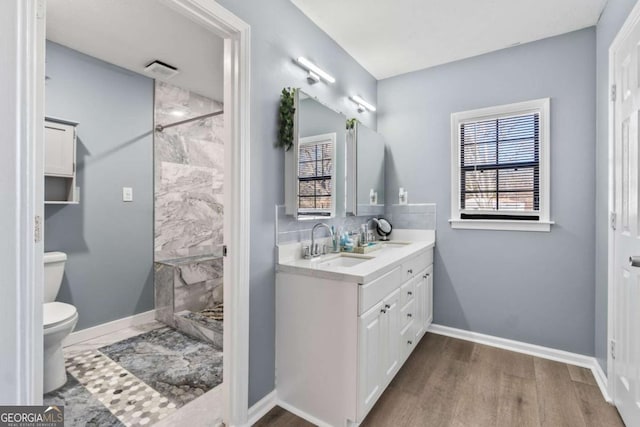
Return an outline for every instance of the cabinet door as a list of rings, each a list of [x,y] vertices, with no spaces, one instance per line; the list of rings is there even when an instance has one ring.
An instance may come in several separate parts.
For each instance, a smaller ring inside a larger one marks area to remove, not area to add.
[[[45,124],[45,154],[44,163],[45,175],[67,177],[73,177],[74,173],[75,149],[75,128],[69,125],[46,121]]]
[[[426,279],[425,298],[426,302],[425,321],[425,331],[433,321],[433,265],[432,265],[426,269]]]
[[[416,339],[416,342],[422,337],[426,330],[427,302],[427,298],[426,294],[427,282],[426,270],[423,270],[415,280],[415,300],[414,329],[414,335]]]
[[[380,350],[383,345],[383,324],[385,312],[383,301],[381,302],[359,317],[358,346],[358,390],[357,409],[358,419],[362,419],[371,408],[382,391],[383,385],[383,364],[382,360],[383,356]]]
[[[383,314],[382,319],[382,338],[380,352],[382,354],[383,368],[382,376],[384,385],[388,384],[397,372],[401,363],[401,355],[399,342],[400,336],[401,321],[400,316],[401,309],[400,304],[400,289],[397,289],[383,301],[384,306],[382,310]]]

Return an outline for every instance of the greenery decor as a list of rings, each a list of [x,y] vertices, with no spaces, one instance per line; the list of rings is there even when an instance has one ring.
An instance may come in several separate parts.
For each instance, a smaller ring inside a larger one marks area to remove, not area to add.
[[[355,123],[356,125],[357,119],[355,118],[351,118],[353,119],[348,119],[346,122],[346,128],[347,130],[351,130],[355,128]]]
[[[294,139],[294,124],[295,102],[294,102],[296,90],[289,87],[282,90],[279,111],[279,130],[277,147],[283,147],[286,151],[290,150],[293,145]]]

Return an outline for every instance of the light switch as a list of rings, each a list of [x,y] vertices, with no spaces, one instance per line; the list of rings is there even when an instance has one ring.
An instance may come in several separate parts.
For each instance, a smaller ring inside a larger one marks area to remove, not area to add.
[[[130,187],[123,187],[122,192],[122,198],[123,202],[132,202],[133,200],[133,189]]]

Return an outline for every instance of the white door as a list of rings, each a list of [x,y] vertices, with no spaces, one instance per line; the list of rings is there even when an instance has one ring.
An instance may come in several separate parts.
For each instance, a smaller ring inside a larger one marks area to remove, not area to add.
[[[614,109],[614,138],[615,183],[614,201],[616,216],[616,224],[614,235],[613,275],[614,279],[613,287],[614,355],[613,366],[614,396],[615,403],[627,426],[640,426],[640,257],[639,176],[638,118],[640,107],[640,85],[638,59],[639,61],[640,26],[636,26],[618,45],[614,53],[614,73],[617,91]],[[633,259],[637,259],[637,267],[631,264]]]

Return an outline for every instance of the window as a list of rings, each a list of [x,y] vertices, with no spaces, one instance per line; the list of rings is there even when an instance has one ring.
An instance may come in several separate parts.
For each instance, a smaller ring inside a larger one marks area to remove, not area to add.
[[[540,231],[549,231],[551,223],[549,219],[549,98],[452,114],[452,217],[450,221],[453,228]]]
[[[334,200],[335,196],[334,183],[335,134],[329,134],[300,138],[298,162],[298,215],[303,218],[308,217],[329,217],[334,215]]]

